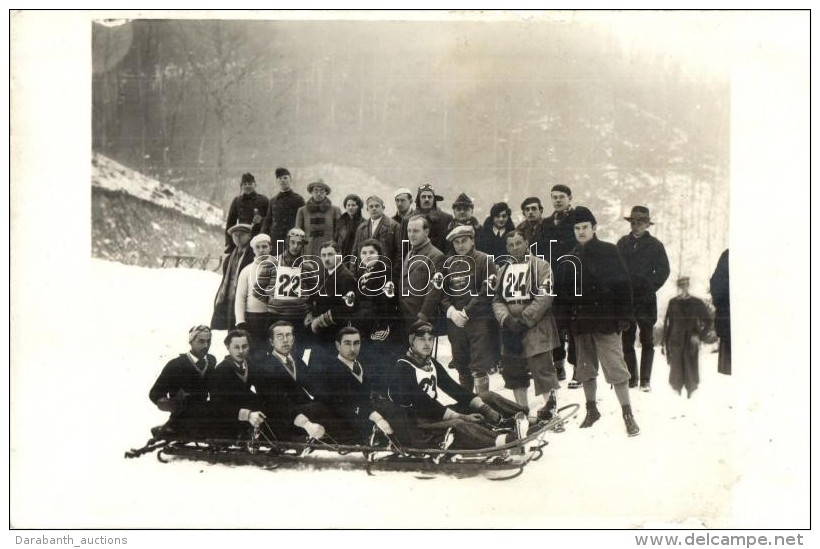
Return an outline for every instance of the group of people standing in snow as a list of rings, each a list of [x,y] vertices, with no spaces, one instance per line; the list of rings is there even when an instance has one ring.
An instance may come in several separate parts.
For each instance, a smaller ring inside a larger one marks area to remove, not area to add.
[[[599,418],[596,378],[600,369],[617,394],[628,436],[640,433],[630,403],[629,388],[649,391],[655,347],[653,330],[657,320],[657,292],[671,273],[664,245],[646,230],[653,224],[647,206],[635,206],[627,218],[631,231],[614,244],[597,239],[597,219],[587,207],[573,206],[571,188],[558,183],[549,189],[553,212],[546,217],[540,197],[526,197],[520,206],[524,219],[516,227],[508,203],[495,203],[482,224],[475,218],[472,198],[463,193],[452,202],[452,216],[438,207],[443,199],[430,184],[394,192],[395,216],[387,216],[383,197],[346,195],[338,208],[330,201],[331,187],[320,178],[309,181],[307,201],[293,189],[288,169],[276,169],[280,191],[269,200],[257,192],[254,175],[242,174],[239,194],[230,205],[226,227],[226,254],[210,326],[195,327],[190,334],[191,351],[173,361],[182,379],[210,377],[207,401],[222,419],[254,425],[273,415],[284,437],[298,428],[312,436],[332,430],[338,438],[350,439],[369,422],[417,441],[427,424],[449,423],[462,445],[488,444],[492,431],[481,432],[478,421],[498,422],[517,410],[528,413],[533,423],[553,419],[557,410],[557,390],[567,377],[565,363],[575,364],[569,388],[584,388],[587,413],[580,427],[591,427]],[[700,339],[710,339],[712,320],[704,302],[688,294],[688,278],[678,278],[679,294],[667,308],[662,343],[671,368],[670,382],[676,390],[694,391],[698,383],[697,351]],[[728,250],[721,259],[727,273],[713,276],[713,295],[718,309],[722,372],[729,363],[728,301]],[[213,330],[228,330],[228,357],[208,375],[215,362],[201,340]],[[170,383],[166,379],[151,390],[154,403],[178,402],[179,392],[200,395],[202,388]],[[457,384],[434,358],[436,336],[448,335]],[[511,402],[489,391],[489,376],[498,370],[515,400]],[[458,403],[450,408],[437,403],[441,389]],[[528,388],[532,382],[537,402],[529,403]],[[641,343],[640,362],[635,351],[636,337]]]

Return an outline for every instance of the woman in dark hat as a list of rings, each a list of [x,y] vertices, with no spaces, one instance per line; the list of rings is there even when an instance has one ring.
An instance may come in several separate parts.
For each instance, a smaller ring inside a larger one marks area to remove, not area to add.
[[[349,194],[344,199],[342,205],[345,211],[341,215],[337,222],[333,237],[333,240],[340,245],[343,258],[354,253],[353,247],[356,235],[356,229],[364,220],[362,214],[363,201],[357,194]]]
[[[297,211],[296,227],[302,229],[306,234],[308,243],[303,254],[319,256],[320,247],[323,242],[333,238],[337,222],[341,216],[341,211],[338,207],[333,205],[328,197],[331,191],[330,187],[326,184],[322,178],[316,178],[306,188],[311,195],[306,204]]]

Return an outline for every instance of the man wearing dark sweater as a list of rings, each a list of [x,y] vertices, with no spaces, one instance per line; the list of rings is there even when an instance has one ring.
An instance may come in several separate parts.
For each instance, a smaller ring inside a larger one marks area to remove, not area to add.
[[[238,223],[251,225],[251,238],[259,233],[262,227],[262,221],[268,212],[268,198],[256,192],[256,182],[254,176],[248,172],[242,175],[240,185],[241,193],[233,199],[230,205],[225,229],[226,253],[230,253],[235,245],[228,231]]]
[[[216,358],[208,352],[211,342],[211,329],[204,325],[191,327],[188,338],[190,349],[167,363],[156,380],[149,392],[149,399],[162,411],[170,412],[171,416],[166,424],[156,430],[156,435],[187,434],[195,435],[202,432],[202,428],[207,426],[208,419],[207,415],[208,383],[216,365]]]
[[[277,254],[277,241],[284,241],[289,230],[295,226],[296,218],[296,212],[306,204],[303,197],[291,189],[291,176],[289,170],[280,167],[275,170],[276,178],[280,188],[280,192],[271,198],[267,207],[267,214],[263,221],[261,231],[271,237],[274,254]]]
[[[391,400],[405,411],[409,419],[412,433],[411,445],[439,446],[446,432],[452,430],[453,441],[444,440],[445,446],[449,443],[455,448],[486,448],[511,443],[517,436],[513,434],[497,434],[483,423],[498,424],[502,417],[501,413],[484,401],[483,397],[465,389],[449,376],[444,367],[431,356],[436,337],[433,325],[424,321],[417,321],[410,328],[408,336],[410,347],[405,356],[397,361],[389,383],[388,393]],[[438,399],[442,392],[457,402],[453,406],[444,406]],[[494,395],[501,403],[521,411],[515,404],[491,393],[482,393],[489,397]]]

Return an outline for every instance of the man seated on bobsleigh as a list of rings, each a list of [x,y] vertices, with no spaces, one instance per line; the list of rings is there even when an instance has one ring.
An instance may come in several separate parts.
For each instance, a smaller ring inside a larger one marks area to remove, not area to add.
[[[169,420],[163,425],[152,429],[152,433],[157,439],[180,438],[195,438],[202,435],[210,422],[208,411],[208,402],[209,382],[216,365],[216,358],[208,353],[211,343],[211,329],[204,325],[198,325],[191,328],[188,335],[189,351],[178,356],[167,363],[156,380],[149,392],[149,398],[160,410],[171,413]]]
[[[399,438],[408,439],[408,415],[394,403],[378,395],[380,374],[383,368],[371,361],[359,360],[363,343],[360,330],[351,326],[340,328],[335,338],[336,357],[327,357],[311,368],[315,380],[314,395],[317,401],[323,404],[332,415],[325,424],[331,437],[340,442],[362,444],[368,444],[374,428],[391,438],[395,430]]]
[[[260,373],[256,380],[256,388],[261,407],[265,410],[266,419],[265,423],[276,440],[304,440],[305,434],[317,440],[325,437],[325,423],[334,416],[323,404],[313,398],[315,377],[300,357],[294,355],[297,344],[294,325],[290,321],[280,320],[273,323],[268,330],[268,340],[262,350],[253,355],[252,361]]]
[[[413,441],[400,440],[403,446],[433,448],[443,446],[458,449],[478,449],[504,445],[526,435],[527,424],[525,408],[490,391],[486,391],[478,395],[464,388],[452,379],[440,363],[431,357],[436,335],[432,324],[419,320],[410,325],[408,336],[410,347],[405,356],[397,361],[389,382],[389,398],[405,410],[410,418],[413,436]],[[442,392],[457,402],[449,407],[441,404],[438,399]],[[514,427],[502,430],[502,426]],[[520,412],[517,421],[512,421]],[[451,432],[453,437],[446,436]]]

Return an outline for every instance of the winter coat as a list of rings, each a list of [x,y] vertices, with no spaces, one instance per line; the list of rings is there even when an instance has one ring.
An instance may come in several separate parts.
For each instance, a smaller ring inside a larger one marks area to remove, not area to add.
[[[488,278],[497,272],[496,264],[488,261],[488,255],[475,249],[465,256],[452,254],[445,259],[442,269],[442,273],[445,277],[442,295],[442,310],[446,312],[451,305],[458,310],[463,310],[471,320],[482,318],[495,319],[492,304],[492,294],[487,291]]]
[[[712,321],[705,303],[700,299],[690,296],[686,298],[680,297],[671,298],[664,321],[663,343],[670,368],[669,382],[673,389],[679,393],[684,386],[689,396],[697,388],[699,381],[699,359],[700,341],[712,329]]]
[[[730,323],[730,313],[729,250],[727,249],[721,255],[716,266],[716,268],[710,280],[710,292],[715,310],[715,330],[717,334],[721,339],[730,338],[731,334]]]
[[[507,255],[505,234],[510,231],[515,230],[515,225],[509,217],[504,228],[504,233],[500,236],[496,236],[494,229],[493,218],[489,215],[485,220],[482,226],[476,235],[476,249],[496,258]]]
[[[382,256],[386,257],[391,263],[395,270],[400,269],[401,257],[400,226],[393,220],[383,215],[377,227],[375,234],[371,234],[371,221],[367,220],[360,223],[356,230],[355,240],[353,246],[353,254],[358,258],[364,240],[371,238],[378,240],[382,247]]]
[[[543,225],[544,219],[540,218],[534,222],[530,222],[525,219],[515,228],[523,232],[530,246],[534,243],[538,242],[539,246],[539,253],[545,257],[547,256],[548,251],[541,251]]]
[[[416,249],[412,249],[406,258],[402,261],[401,283],[398,289],[399,301],[399,307],[403,317],[408,325],[419,319],[434,322],[437,317],[441,295],[441,291],[434,288],[431,278],[442,269],[445,258],[444,254],[429,241]]]
[[[304,251],[304,255],[313,255],[319,257],[321,246],[325,241],[333,240],[336,224],[341,216],[341,211],[338,207],[331,204],[330,200],[326,198],[318,205],[312,197],[297,211],[295,227],[302,229],[306,234],[308,242]]]
[[[575,214],[574,209],[570,209],[563,212],[554,212],[548,217],[544,219],[541,225],[541,235],[538,244],[539,253],[549,260],[554,271],[557,269],[558,262],[557,261],[560,257],[571,252],[577,243],[574,231],[574,224]],[[552,253],[550,253],[550,241],[556,241],[552,243]]]
[[[620,329],[617,321],[631,322],[633,318],[632,295],[628,273],[615,245],[600,240],[594,235],[592,240],[583,245],[579,244],[571,252],[581,260],[581,271],[578,281],[580,296],[571,295],[566,303],[573,333],[617,333]],[[574,286],[575,280],[565,280],[562,287],[570,288]],[[573,269],[564,269],[564,273],[569,275]]]
[[[657,319],[657,310],[656,293],[666,281],[670,273],[669,263],[663,244],[647,232],[642,237],[636,238],[630,233],[619,240],[617,246],[618,250],[629,273],[636,316],[649,319],[654,323]]]
[[[273,251],[275,254],[277,249],[276,244],[279,240],[284,241],[287,233],[290,229],[296,226],[296,216],[298,209],[305,205],[305,201],[303,197],[294,191],[287,191],[279,193],[270,199],[266,216],[263,223],[261,232],[268,234],[271,238]]]
[[[229,330],[235,327],[236,321],[234,307],[238,280],[238,276],[242,269],[253,261],[255,255],[248,245],[243,249],[234,248],[222,261],[223,276],[214,301],[214,310],[210,325],[211,329],[218,330]]]
[[[230,228],[239,223],[252,225],[252,236],[258,235],[263,227],[264,218],[268,215],[268,197],[254,192],[247,194],[241,194],[233,199],[230,205],[225,230],[225,239],[226,245],[232,248],[233,244],[231,236],[227,232]],[[263,222],[256,224],[252,224],[253,218],[258,214],[263,218]]]
[[[502,327],[502,354],[506,356],[519,357],[528,357],[547,352],[560,345],[559,334],[551,310],[553,296],[549,295],[551,291],[553,279],[549,263],[534,256],[530,256],[525,273],[519,278],[513,273],[522,263],[504,265],[499,271],[497,288],[492,303],[492,308],[498,322]],[[513,333],[504,326],[505,320],[511,316],[521,322],[527,327],[523,332]]]
[[[336,228],[334,232],[333,240],[341,247],[340,252],[343,257],[351,255],[358,256],[357,252],[354,246],[358,227],[364,221],[360,211],[352,218],[346,210],[339,218],[336,224]]]

